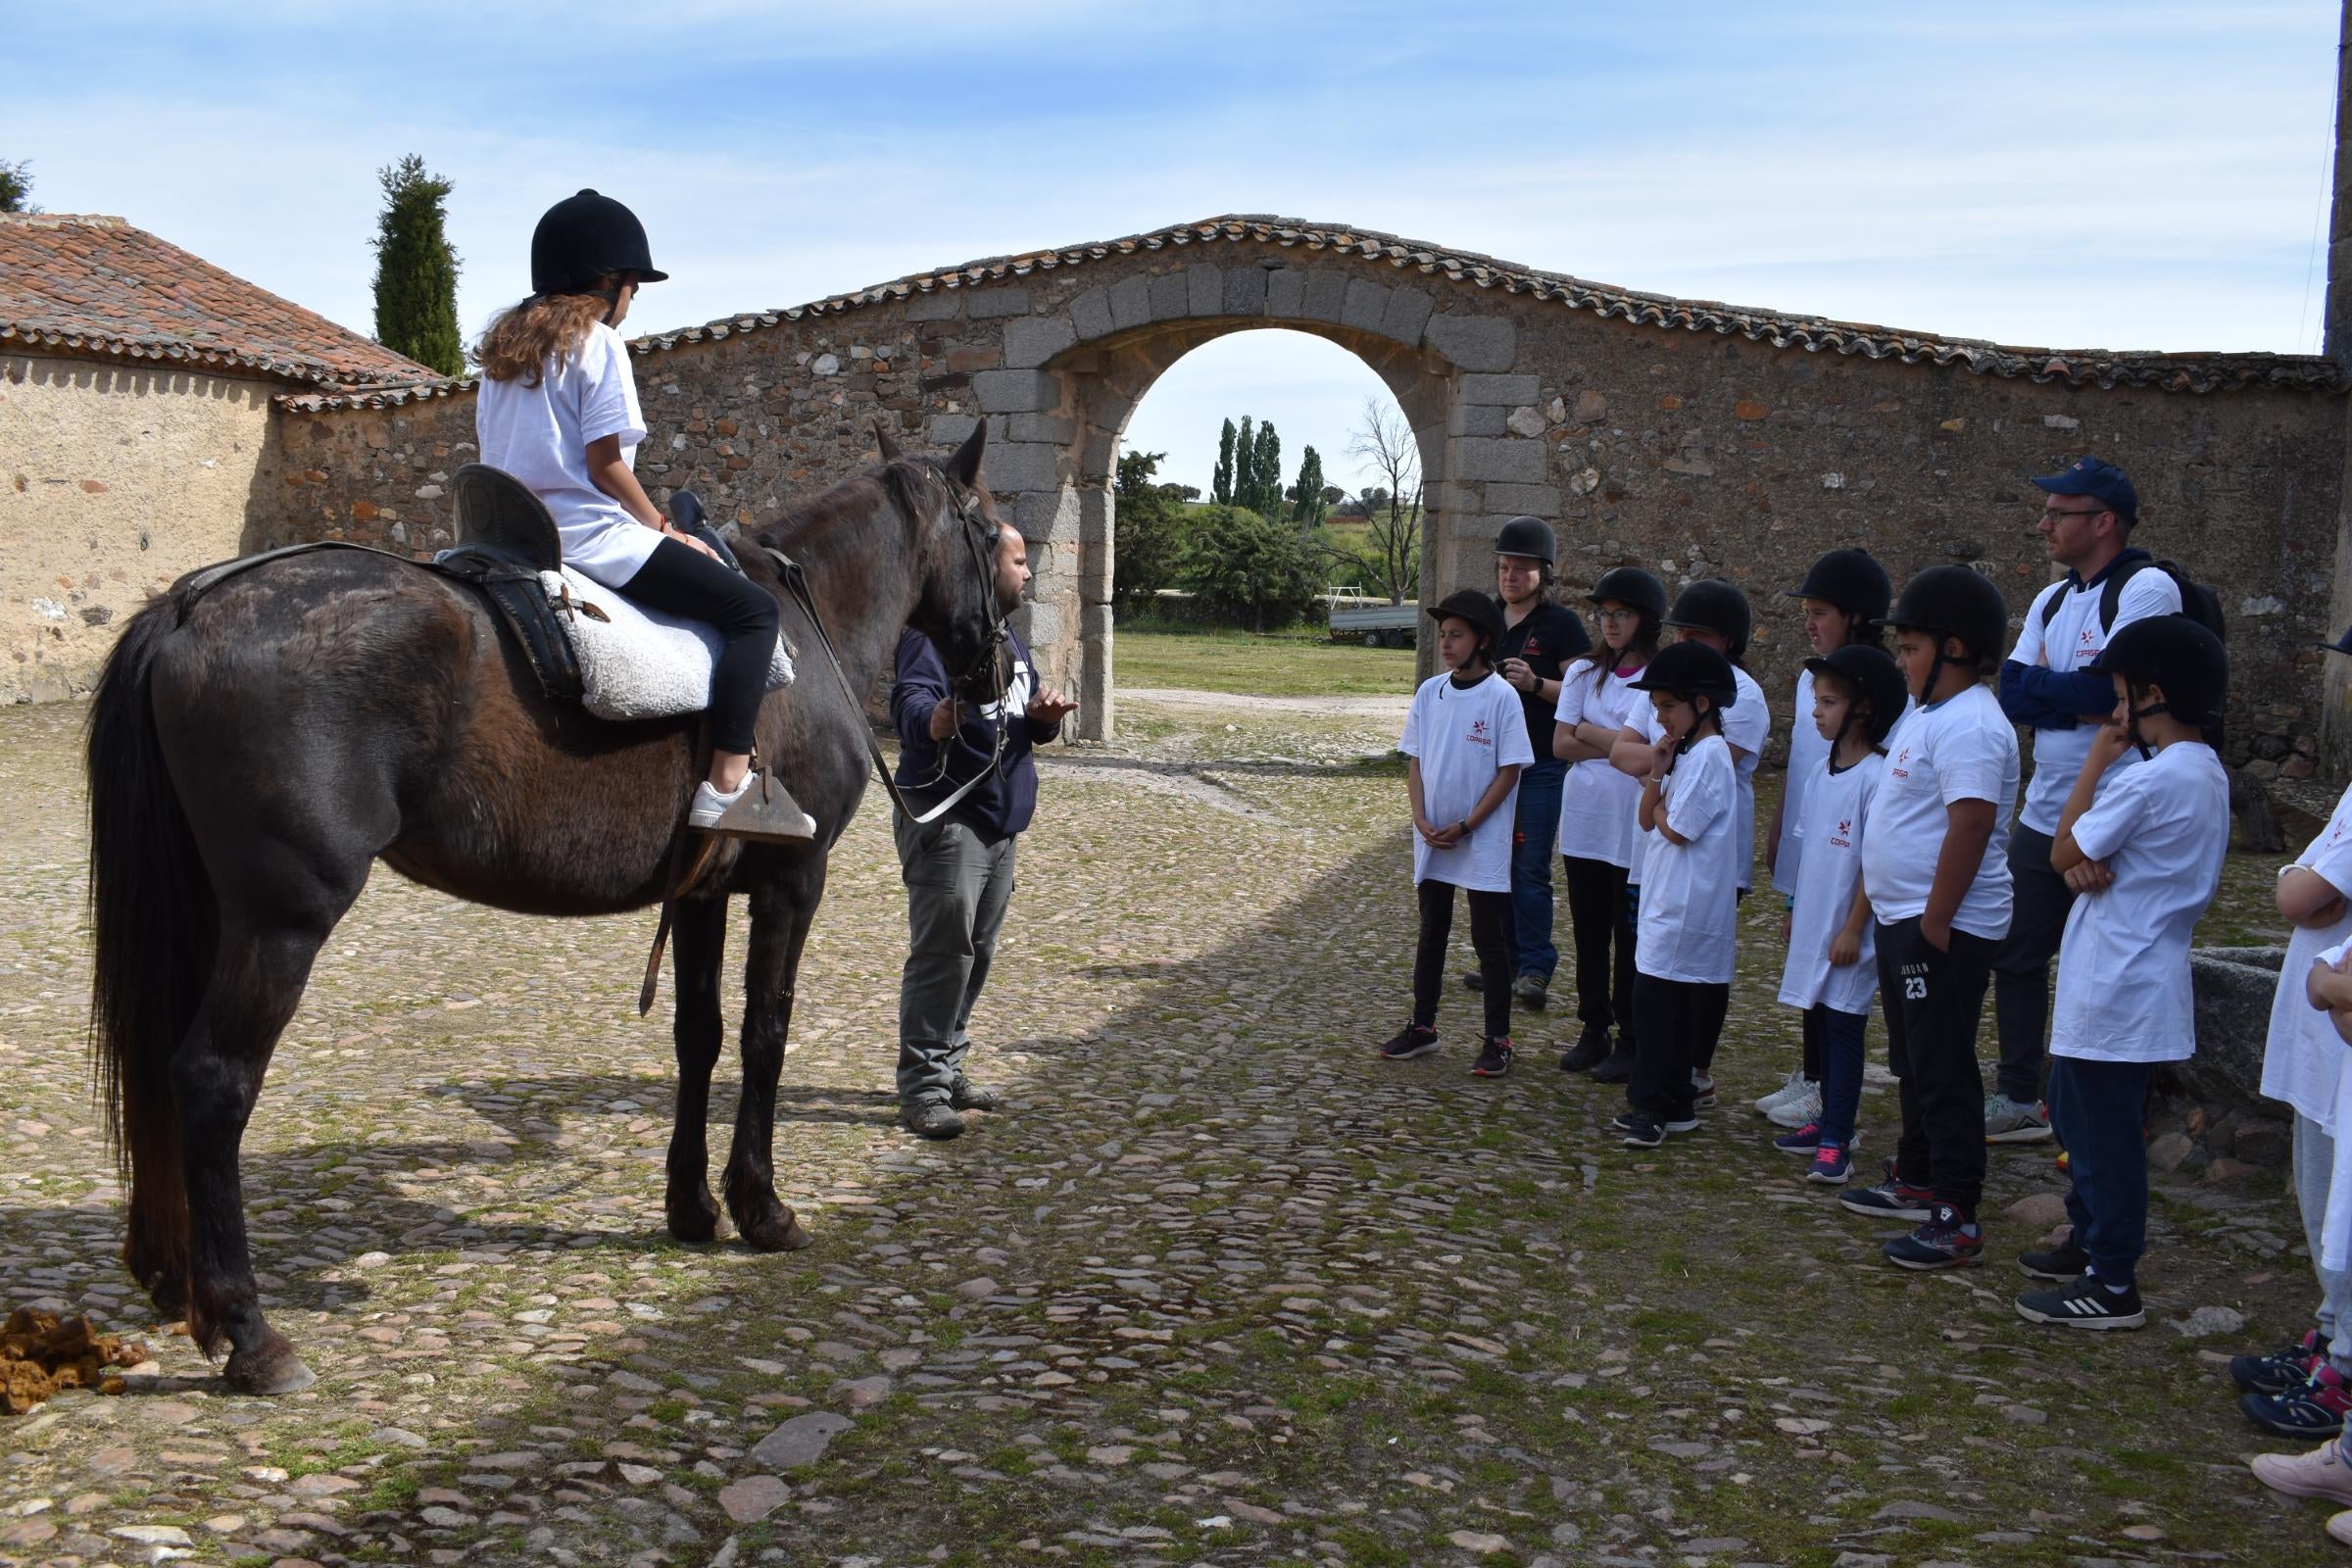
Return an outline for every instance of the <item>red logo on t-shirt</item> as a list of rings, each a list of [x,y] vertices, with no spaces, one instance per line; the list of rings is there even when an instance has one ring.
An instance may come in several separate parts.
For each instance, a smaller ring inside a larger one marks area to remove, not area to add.
[[[1907,747],[1899,752],[1889,767],[1889,771],[1896,777],[1907,778],[1908,773],[1906,765],[1911,750]]]
[[[1488,721],[1483,718],[1473,719],[1467,739],[1471,744],[1482,745],[1492,745]]]
[[[1851,828],[1850,819],[1839,821],[1829,842],[1835,847],[1851,848],[1850,832]]]

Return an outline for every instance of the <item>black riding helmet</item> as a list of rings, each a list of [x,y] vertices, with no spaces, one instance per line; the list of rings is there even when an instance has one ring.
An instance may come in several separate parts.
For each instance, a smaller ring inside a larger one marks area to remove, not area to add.
[[[2352,629],[2348,629],[2339,639],[2331,643],[2315,643],[2313,646],[2324,651],[2349,655],[2352,655]]]
[[[1486,637],[1483,652],[1491,661],[1504,633],[1501,612],[1494,598],[1473,589],[1460,589],[1427,611],[1434,619],[1459,618],[1468,622]]]
[[[1865,728],[1873,747],[1881,745],[1905,710],[1909,694],[1899,667],[1884,650],[1864,644],[1848,644],[1836,650],[1826,658],[1808,658],[1802,666],[1818,679],[1825,674],[1835,675],[1849,684],[1871,706]],[[1833,747],[1844,738],[1844,726],[1832,741]],[[1849,708],[1845,726],[1852,724],[1854,710]]]
[[[1735,662],[1744,656],[1752,627],[1752,615],[1746,597],[1736,585],[1721,579],[1698,579],[1685,586],[1663,618],[1664,625],[1708,630],[1725,637],[1730,644],[1729,658]]]
[[[2083,671],[2121,676],[2132,688],[2161,687],[2164,701],[2129,710],[2131,739],[2145,754],[2149,750],[2138,734],[2138,720],[2165,712],[2209,731],[2221,725],[2227,699],[2229,666],[2226,647],[2209,629],[2181,614],[2167,614],[2132,622],[2115,632],[2097,657]]]
[[[1662,581],[1653,574],[1638,566],[1620,566],[1603,573],[1587,596],[1592,604],[1613,601],[1647,614],[1654,620],[1662,620],[1667,611],[1667,595]]]
[[[1547,568],[1555,565],[1556,543],[1551,527],[1541,519],[1531,515],[1522,515],[1510,519],[1501,526],[1494,541],[1494,554],[1536,558]]]
[[[669,274],[653,267],[645,228],[628,207],[592,189],[585,189],[553,205],[536,224],[531,243],[532,291],[541,296],[597,292],[605,276],[631,273],[641,282],[664,281]]]
[[[1830,551],[1811,565],[1801,585],[1784,595],[1788,598],[1821,600],[1838,608],[1853,619],[1874,624],[1886,620],[1892,590],[1887,573],[1865,549],[1849,548]]]
[[[1666,693],[1689,700],[1702,695],[1712,700],[1719,714],[1738,701],[1738,687],[1732,664],[1724,655],[1700,643],[1679,642],[1659,651],[1629,685],[1631,689]]]
[[[1937,637],[1936,662],[1931,668],[1928,689],[1932,691],[1942,664],[1949,662],[1941,650],[1944,638],[1957,638],[1971,650],[1970,668],[1981,671],[1988,661],[1996,658],[2008,634],[2007,603],[1996,586],[1984,575],[1969,567],[1955,564],[1929,567],[1910,578],[1887,614],[1887,623],[1896,629],[1926,632]]]

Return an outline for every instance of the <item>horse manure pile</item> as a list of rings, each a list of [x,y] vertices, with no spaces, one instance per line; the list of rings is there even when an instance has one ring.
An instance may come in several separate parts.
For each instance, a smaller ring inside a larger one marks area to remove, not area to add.
[[[24,1414],[63,1390],[87,1387],[108,1395],[123,1393],[126,1384],[117,1369],[136,1366],[149,1358],[145,1346],[95,1332],[86,1316],[64,1319],[51,1312],[20,1307],[0,1327],[0,1414]]]

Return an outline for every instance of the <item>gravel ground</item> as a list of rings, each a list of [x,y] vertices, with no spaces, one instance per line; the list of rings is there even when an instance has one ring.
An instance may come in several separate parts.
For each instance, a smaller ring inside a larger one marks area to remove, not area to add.
[[[1160,1563],[2321,1563],[2325,1508],[2272,1497],[2243,1467],[2267,1443],[2236,1414],[2222,1361],[2300,1332],[2313,1291],[2278,1174],[2159,1186],[2144,1333],[2069,1337],[2016,1319],[2014,1256],[2046,1227],[2004,1211],[2058,1191],[2047,1149],[1995,1151],[1986,1267],[1915,1277],[1878,1261],[1876,1228],[1802,1184],[1743,1105],[1792,1063],[1794,1019],[1772,1003],[1778,934],[1756,910],[1720,1068],[1726,1108],[1663,1151],[1634,1155],[1601,1135],[1616,1096],[1551,1069],[1559,1023],[1530,1021],[1514,1077],[1467,1076],[1474,999],[1448,996],[1444,1054],[1398,1067],[1371,1055],[1403,1011],[1412,916],[1392,713],[1125,696],[1130,740],[1054,754],[973,1066],[1011,1101],[955,1145],[920,1145],[892,1129],[893,1004],[904,914],[885,820],[872,802],[849,834],[805,970],[778,1137],[779,1185],[817,1239],[788,1257],[672,1244],[659,1212],[671,1081],[665,1017],[632,1013],[649,918],[534,922],[457,905],[380,874],[334,937],[276,1059],[246,1146],[246,1192],[267,1300],[320,1381],[280,1401],[230,1397],[186,1341],[159,1328],[118,1263],[119,1210],[79,1040],[87,987],[76,707],[0,710],[0,1302],[83,1310],[156,1348],[127,1396],[66,1396],[0,1428],[0,1561],[835,1564]],[[1890,1143],[1891,1094],[1874,1085],[1864,1104],[1870,1153]],[[2237,919],[2259,929],[2261,865],[2232,870]],[[2173,1328],[2200,1307],[2244,1326],[2195,1338]]]

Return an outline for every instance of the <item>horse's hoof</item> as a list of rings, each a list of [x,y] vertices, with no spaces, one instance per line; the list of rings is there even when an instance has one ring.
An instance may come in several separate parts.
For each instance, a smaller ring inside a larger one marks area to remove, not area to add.
[[[668,1231],[674,1239],[685,1244],[708,1244],[716,1237],[718,1225],[718,1210],[716,1202],[707,1189],[691,1190],[684,1197],[674,1196],[665,1205]]]
[[[288,1341],[272,1332],[255,1349],[232,1351],[223,1372],[228,1385],[237,1392],[265,1396],[292,1395],[315,1384],[316,1376],[299,1357]]]
[[[784,1207],[773,1213],[740,1226],[744,1241],[756,1250],[763,1251],[786,1251],[802,1250],[812,1244],[813,1237],[800,1224],[792,1208]]]

